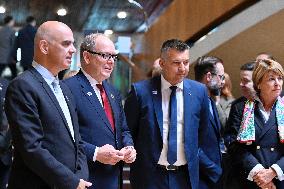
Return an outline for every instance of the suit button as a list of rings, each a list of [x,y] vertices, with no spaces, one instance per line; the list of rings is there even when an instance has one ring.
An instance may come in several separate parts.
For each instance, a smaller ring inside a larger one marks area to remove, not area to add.
[[[260,148],[260,146],[255,147],[257,148],[258,151]]]
[[[269,149],[273,152],[274,150],[274,148]]]

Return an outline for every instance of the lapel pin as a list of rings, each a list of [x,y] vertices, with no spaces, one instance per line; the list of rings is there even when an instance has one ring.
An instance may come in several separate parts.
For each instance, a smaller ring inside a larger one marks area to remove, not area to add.
[[[91,92],[87,92],[87,95],[90,96],[93,94]]]
[[[111,98],[114,98],[114,96],[115,95],[111,94]]]
[[[157,95],[157,91],[152,91],[152,94]]]

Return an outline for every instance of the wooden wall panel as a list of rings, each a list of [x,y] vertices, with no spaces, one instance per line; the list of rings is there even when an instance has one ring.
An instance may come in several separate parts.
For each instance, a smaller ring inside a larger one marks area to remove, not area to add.
[[[160,55],[159,51],[162,44],[165,40],[173,38],[178,38],[182,40],[187,40],[199,31],[215,20],[219,18],[229,11],[243,3],[249,0],[174,0],[165,11],[144,35],[142,38],[142,41],[134,41],[134,43],[143,43],[142,48],[135,54],[143,54],[142,64],[148,64],[144,67],[150,68],[152,63]]]

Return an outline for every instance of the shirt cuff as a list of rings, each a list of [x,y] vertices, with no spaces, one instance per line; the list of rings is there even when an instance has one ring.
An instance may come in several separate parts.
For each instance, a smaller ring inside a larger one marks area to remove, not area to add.
[[[247,178],[248,180],[253,181],[253,177],[262,169],[264,169],[264,168],[261,164],[257,164],[250,172]]]
[[[270,167],[276,172],[277,176],[277,178],[279,181],[283,181],[284,179],[283,171],[282,170],[279,166],[280,165],[274,164]]]
[[[99,148],[99,147],[96,147],[93,158],[94,163],[96,160],[97,155]]]

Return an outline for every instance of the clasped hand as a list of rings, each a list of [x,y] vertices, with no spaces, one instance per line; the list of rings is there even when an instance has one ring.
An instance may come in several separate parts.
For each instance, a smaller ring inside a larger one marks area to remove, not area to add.
[[[102,163],[107,164],[114,165],[121,160],[126,162],[127,163],[131,163],[135,161],[136,157],[136,149],[135,151],[134,147],[130,146],[125,147],[120,150],[116,150],[112,145],[107,144],[103,146],[98,149],[96,160]]]
[[[261,169],[253,178],[254,181],[260,188],[265,189],[276,189],[276,187],[272,181],[275,176],[276,176],[276,172],[271,168],[267,169]]]

